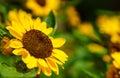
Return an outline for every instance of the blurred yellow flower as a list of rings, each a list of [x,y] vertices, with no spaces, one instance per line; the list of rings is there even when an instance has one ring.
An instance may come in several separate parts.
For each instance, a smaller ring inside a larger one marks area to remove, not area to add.
[[[111,55],[113,59],[113,63],[116,68],[120,69],[120,52],[115,52],[111,54]]]
[[[92,43],[90,44],[88,44],[87,47],[91,52],[95,53],[99,53],[100,51],[100,53],[106,49],[102,46],[98,44]]]
[[[12,54],[12,50],[14,50],[9,46],[10,42],[10,38],[6,36],[4,36],[2,40],[0,42],[1,46],[0,46],[2,54],[6,55],[7,56],[11,54]]]
[[[53,37],[49,36],[53,29],[51,28],[47,28],[46,23],[47,22],[41,22],[40,18],[32,19],[31,15],[21,10],[17,13],[17,11],[13,10],[15,11],[10,11],[10,15],[16,16],[15,18],[11,16],[8,17],[10,17],[11,25],[6,27],[7,29],[14,38],[10,40],[10,47],[14,48],[13,52],[15,55],[19,55],[22,56],[22,59],[25,64],[26,64],[29,69],[36,67],[38,67],[39,68],[38,73],[39,75],[41,71],[46,75],[49,76],[52,74],[52,70],[55,74],[57,74],[58,76],[59,72],[58,64],[62,66],[67,60],[67,56],[68,57],[62,50],[56,49],[62,46],[65,42],[65,39],[63,38],[58,38],[54,39]],[[12,13],[14,14],[11,14]]]
[[[78,26],[81,22],[80,17],[74,6],[71,6],[66,9],[66,13],[68,18],[68,23],[69,21],[70,25],[74,26]]]
[[[97,23],[99,27],[101,32],[104,33],[109,34],[110,35],[115,34],[119,32],[119,26],[120,28],[119,23],[120,22],[118,17],[116,16],[110,16],[112,17],[108,16],[99,16],[97,20]]]
[[[119,34],[115,34],[111,36],[111,41],[114,43],[120,43],[120,35]]]
[[[105,54],[106,53],[106,49],[101,45],[95,43],[91,43],[87,45],[88,50],[93,53],[102,54]],[[104,55],[103,55],[102,60],[103,58],[103,61],[107,62],[111,62],[112,59],[111,59],[110,55],[106,55],[108,54]]]
[[[99,39],[95,34],[94,30],[91,23],[87,22],[85,22],[78,25],[78,32],[83,35],[87,36],[91,38],[99,40]]]
[[[31,12],[35,15],[40,16],[47,16],[52,9],[56,14],[56,10],[59,9],[60,4],[60,0],[26,0],[25,6],[29,9],[33,11]]]
[[[104,16],[99,16],[97,20],[97,24],[99,28],[101,33],[103,33],[107,34],[111,36],[111,40],[114,44],[115,43],[119,42],[120,44],[120,36],[118,35],[120,32],[120,20],[119,16],[108,16],[102,15]]]
[[[110,55],[107,54],[102,57],[102,58],[104,62],[110,63],[112,59]]]

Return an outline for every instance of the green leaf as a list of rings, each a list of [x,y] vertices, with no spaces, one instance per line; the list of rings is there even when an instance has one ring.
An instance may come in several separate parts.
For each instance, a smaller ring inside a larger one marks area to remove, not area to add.
[[[35,78],[36,74],[37,74],[37,70],[35,69],[33,69],[27,73],[23,74],[23,77],[21,78]]]
[[[12,56],[6,56],[2,54],[0,54],[0,74],[1,76],[0,77],[5,78],[34,78],[36,76],[37,72],[37,70],[35,69],[30,70],[27,72],[26,73],[18,72],[15,67],[12,66],[15,66],[15,63],[20,60],[21,60],[20,57],[15,56],[11,55]],[[6,76],[6,74],[7,74],[7,75]]]
[[[5,6],[1,4],[0,5],[0,12],[3,16],[3,21],[6,21],[7,19],[7,10]]]
[[[21,73],[17,71],[15,67],[11,67],[4,64],[0,64],[0,72],[1,78],[35,78],[36,74],[36,70],[34,69],[27,73]]]
[[[1,22],[0,24],[0,39],[2,39],[5,35],[9,37],[9,38],[13,38],[12,37],[8,31],[7,31],[5,27]]]
[[[89,75],[90,77],[95,78],[104,78],[104,72],[101,72],[96,69],[93,67],[87,65],[87,62],[83,61],[79,62],[78,60],[79,65],[78,65],[81,70],[85,73]]]
[[[55,17],[53,12],[51,11],[47,17],[46,16],[45,20],[47,23],[48,28],[49,27],[53,27],[54,29],[55,23]]]
[[[54,29],[52,33],[52,35],[55,33],[57,26],[54,13],[52,12],[54,11],[51,11],[48,16],[43,20],[46,21],[47,25],[47,27],[52,27]]]
[[[0,63],[6,64],[10,66],[11,66],[15,63],[16,59],[16,57],[12,56],[6,56],[2,54],[0,54]]]
[[[114,12],[109,10],[97,10],[96,13],[98,15],[102,15],[113,16],[118,14]]]
[[[76,46],[73,57],[69,57],[69,61],[66,62],[65,67],[67,69],[71,68],[70,71],[71,69],[71,73],[67,75],[71,75],[70,77],[71,78],[80,78],[78,77],[85,78],[104,78],[106,69],[106,65],[101,58],[101,57],[96,54],[96,55],[92,53],[91,53],[83,46]],[[74,76],[73,72],[74,74],[75,72],[75,77],[71,77],[72,75],[72,73]]]
[[[22,73],[17,72],[15,68],[14,67],[10,67],[4,64],[0,64],[0,73],[2,78],[18,78],[22,77]]]

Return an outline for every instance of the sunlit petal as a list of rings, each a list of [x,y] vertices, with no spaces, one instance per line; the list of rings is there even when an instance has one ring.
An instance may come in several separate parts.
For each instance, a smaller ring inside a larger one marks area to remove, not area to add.
[[[37,67],[37,59],[32,56],[30,57],[29,58],[29,62],[27,63],[27,67],[30,69],[36,67]]]
[[[55,38],[50,37],[51,40],[54,48],[58,48],[62,46],[63,46],[66,41],[64,38],[59,38],[53,39]]]
[[[22,55],[23,58],[24,56],[24,58],[28,55],[27,51],[23,48],[19,48],[14,50],[13,51],[12,53],[16,55]]]
[[[39,30],[45,33],[44,30],[48,29],[46,28],[47,26],[46,22],[40,22],[42,23],[38,25],[38,30]]]
[[[10,45],[9,43],[10,47],[15,48],[19,48],[23,47],[23,46],[22,42],[16,39],[11,39],[10,41]]]
[[[34,26],[33,24],[35,30],[36,28],[38,31],[40,26],[38,26],[42,23],[41,22],[40,18],[36,18],[34,21]]]
[[[53,28],[48,28],[42,31],[47,35],[51,34],[51,33],[53,30]]]
[[[18,24],[20,23],[16,21],[12,21],[12,27],[17,30],[17,32],[21,33],[21,34],[25,33],[25,30],[22,25]]]
[[[14,36],[16,38],[20,40],[22,39],[22,34],[18,32],[13,28],[10,26],[5,27],[9,30],[10,34]]]
[[[50,58],[46,58],[47,63],[50,68],[58,75],[59,73],[58,67],[55,61]]]
[[[53,53],[58,54],[56,55],[61,55],[63,57],[67,58],[68,57],[66,53],[64,51],[57,49],[53,49]]]
[[[48,67],[48,66],[44,59],[40,59],[39,57],[38,62],[41,66]]]
[[[50,68],[43,67],[42,70],[45,75],[50,76],[51,76],[52,72]]]
[[[66,60],[67,62],[67,57],[60,55],[53,53],[52,56],[53,56],[62,62],[65,63]]]

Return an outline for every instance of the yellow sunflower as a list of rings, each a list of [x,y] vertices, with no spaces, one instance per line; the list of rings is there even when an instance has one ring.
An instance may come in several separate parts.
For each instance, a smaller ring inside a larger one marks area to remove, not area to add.
[[[47,16],[52,9],[55,13],[58,8],[59,8],[60,4],[60,0],[26,0],[25,6],[29,9],[32,10],[33,14],[34,14],[38,16]]]
[[[120,52],[115,52],[111,54],[111,56],[113,59],[113,63],[116,68],[120,69]]]
[[[104,16],[99,16],[97,20],[97,24],[99,28],[101,33],[110,34],[108,35],[113,35],[119,32],[119,27],[120,29],[119,22],[120,21],[118,16],[110,16],[102,15]]]
[[[97,24],[99,28],[101,33],[107,34],[111,36],[111,38],[110,38],[113,43],[120,43],[120,38],[119,33],[120,35],[120,28],[119,30],[120,26],[120,17],[118,16],[113,16],[101,15],[103,16],[99,16],[97,20]]]
[[[10,38],[6,36],[5,35],[1,41],[0,40],[1,47],[0,45],[1,51],[1,53],[7,56],[8,56],[12,53],[12,49],[9,45],[10,41]]]
[[[13,52],[15,55],[19,55],[23,57],[22,58],[23,61],[29,69],[36,67],[38,67],[39,68],[38,73],[39,75],[41,71],[46,75],[49,76],[52,74],[52,71],[56,74],[58,75],[59,73],[58,65],[62,66],[63,68],[63,65],[67,59],[68,56],[61,50],[57,49],[58,48],[62,46],[65,42],[65,39],[63,38],[58,38],[54,39],[53,37],[49,36],[53,29],[51,28],[47,28],[46,23],[47,22],[41,22],[40,18],[32,19],[30,14],[28,14],[20,9],[18,12],[14,10],[15,11],[10,11],[9,15],[11,15],[9,19],[11,19],[13,20],[10,20],[11,24],[11,25],[6,27],[7,29],[14,38],[10,40],[10,47],[14,48]],[[13,17],[16,16],[16,18]]]
[[[84,22],[78,25],[78,32],[83,35],[87,36],[93,39],[100,40],[97,35],[96,35],[93,27],[91,23],[87,22]]]
[[[66,9],[66,13],[68,17],[68,21],[70,24],[70,25],[74,26],[78,26],[81,22],[79,14],[76,10],[75,7],[71,6]]]

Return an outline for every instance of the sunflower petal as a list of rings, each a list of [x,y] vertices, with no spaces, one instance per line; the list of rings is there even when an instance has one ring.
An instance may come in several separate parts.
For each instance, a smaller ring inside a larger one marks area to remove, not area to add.
[[[29,54],[28,53],[26,57],[22,57],[23,62],[26,63],[27,67],[30,69],[36,67],[37,67],[37,59]]]
[[[27,63],[27,67],[30,69],[36,67],[37,67],[37,59],[32,56],[29,58],[29,62]]]
[[[33,24],[33,20],[32,19],[31,14],[28,14],[21,10],[19,10],[18,14],[19,12],[19,18],[23,27],[28,31],[31,29],[32,29]]]
[[[16,49],[11,52],[16,55],[21,55],[21,53],[23,50],[23,48],[18,48],[20,49]]]
[[[27,19],[31,30],[32,28],[33,30],[33,26],[34,22],[32,18],[32,15],[30,14],[28,14],[28,19]]]
[[[59,52],[62,53],[62,52],[63,51],[59,50],[55,49],[57,50],[53,50],[52,56],[53,56],[62,62],[65,63],[66,60],[67,62],[67,58],[68,56],[67,55],[63,55],[59,54]]]
[[[46,27],[46,22],[41,22],[41,21],[38,17],[34,22],[34,29],[36,29],[42,31],[44,33],[46,32],[44,30],[48,29],[46,28],[47,26]]]
[[[52,72],[50,68],[47,66],[48,67],[44,66],[43,65],[41,61],[41,64],[38,60],[37,64],[39,69],[41,69],[41,70],[45,75],[50,76],[51,76]],[[38,73],[39,73],[39,72],[38,71]]]
[[[41,74],[41,68],[38,68],[37,74],[39,74],[37,75]]]
[[[119,62],[115,61],[113,61],[113,63],[116,68],[120,68],[120,66]]]
[[[46,58],[47,63],[50,68],[58,75],[59,73],[58,67],[55,61],[50,58]]]
[[[52,58],[54,61],[62,67],[63,70],[64,68],[63,63],[58,60],[54,58]]]
[[[39,57],[38,62],[39,64],[44,67],[48,67],[48,66],[44,59],[40,59]]]
[[[16,32],[22,33],[20,34],[25,33],[25,29],[19,24],[20,23],[16,21],[12,21],[12,27],[18,31]]]
[[[46,22],[41,22],[43,23],[39,24],[38,28],[39,27],[38,29],[43,32],[44,29],[45,31],[47,26]]]
[[[63,57],[67,58],[68,57],[66,53],[61,50],[57,49],[53,49],[53,53],[60,55]]]
[[[26,15],[27,14],[23,11],[21,10],[20,9],[18,13],[19,15],[19,19],[20,23],[23,27],[25,30],[30,30],[30,26],[29,28],[27,24],[26,23],[26,19],[25,21]]]
[[[50,37],[51,40],[54,48],[58,48],[62,46],[63,46],[66,41],[64,38],[59,38],[53,39],[55,38]]]
[[[23,62],[27,64],[28,63],[32,60],[30,60],[31,58],[30,54],[26,54],[28,55],[24,58],[23,56],[22,58]]]
[[[9,12],[8,16],[9,20],[13,20],[18,21],[17,17],[18,19],[17,10],[13,10]]]
[[[47,29],[43,31],[46,35],[49,35],[53,30],[53,28],[47,28]]]
[[[6,29],[9,30],[10,34],[14,37],[20,40],[22,39],[22,34],[17,32],[16,31],[15,29],[10,26],[7,26]]]
[[[21,48],[13,50],[13,54],[18,55],[22,55],[22,57],[26,57],[28,55],[27,51],[23,48]]]
[[[118,52],[114,52],[116,53],[112,53],[111,55],[114,60],[116,60],[120,61],[120,57],[119,59],[120,53]]]
[[[43,67],[42,70],[45,75],[50,76],[51,76],[52,72],[50,68]]]
[[[53,57],[51,57],[52,59],[53,60],[58,64],[62,66],[63,64],[63,63]]]
[[[62,56],[55,54],[53,54],[53,56],[62,62],[63,62],[64,64],[67,59],[62,57]]]
[[[22,48],[23,46],[22,42],[16,39],[11,39],[10,41],[10,45],[9,43],[10,47],[15,48]]]
[[[33,28],[37,30],[39,30],[39,26],[41,23],[41,22],[40,18],[36,18],[34,22],[34,26],[33,24],[34,27]]]

